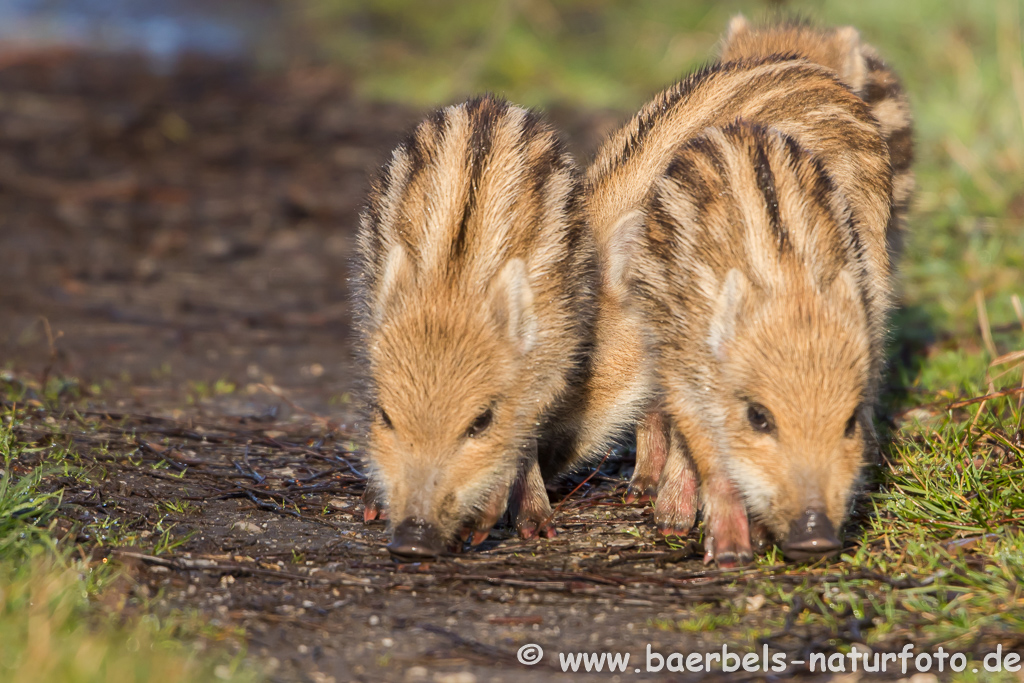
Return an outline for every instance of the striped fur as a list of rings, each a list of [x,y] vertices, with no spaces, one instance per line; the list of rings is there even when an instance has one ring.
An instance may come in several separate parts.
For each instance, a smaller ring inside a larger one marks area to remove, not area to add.
[[[888,236],[890,251],[894,257],[901,251],[903,226],[915,185],[913,170],[913,128],[909,101],[897,77],[872,46],[862,42],[858,30],[849,26],[832,29],[818,29],[806,23],[795,21],[753,28],[741,14],[731,20],[721,48],[721,61],[731,61],[755,58],[776,54],[804,58],[833,69],[844,83],[867,104],[878,124],[881,135],[887,144],[893,171],[893,219]]]
[[[682,465],[681,437],[653,438],[643,433],[657,409],[657,393],[643,336],[644,322],[641,312],[631,305],[628,287],[634,248],[630,240],[643,216],[646,198],[655,182],[663,175],[680,143],[698,137],[708,126],[724,126],[738,120],[759,122],[785,134],[814,155],[853,207],[851,218],[862,238],[862,248],[873,273],[890,272],[885,237],[891,214],[892,178],[887,150],[867,105],[839,81],[831,69],[800,59],[770,56],[763,58],[707,66],[654,98],[603,144],[585,176],[586,215],[596,238],[601,275],[593,371],[580,420],[581,450],[599,450],[619,433],[640,423],[636,472],[631,487],[631,497],[657,489],[659,498],[655,521],[664,532],[689,529],[695,514],[695,473]],[[889,303],[889,288],[886,276],[867,283],[881,313]],[[873,325],[873,344],[882,345],[884,324]],[[668,442],[668,454],[641,445]],[[673,473],[658,480],[666,456],[665,472]]]
[[[586,176],[587,212],[595,231],[600,256],[605,261],[615,240],[615,228],[624,214],[641,206],[652,183],[664,170],[678,143],[698,135],[705,127],[725,125],[739,119],[765,123],[790,136],[821,159],[844,193],[856,203],[857,218],[869,233],[884,237],[891,209],[892,177],[887,153],[868,107],[839,82],[832,70],[803,60],[769,55],[760,59],[721,63],[702,69],[651,100],[634,118],[602,145]],[[873,240],[868,246],[870,258],[879,269],[887,272],[889,259],[883,244]]]
[[[580,185],[575,166],[548,124],[537,114],[488,96],[433,112],[395,152],[373,187],[359,230],[359,327],[370,377],[368,400],[375,407],[368,438],[374,488],[384,499],[393,525],[409,517],[426,521],[451,542],[462,529],[485,531],[501,516],[518,475],[521,529],[536,529],[549,517],[550,509],[537,468],[553,469],[547,452],[537,447],[552,440],[551,416],[572,398],[585,368],[593,321],[594,247],[580,220]],[[376,515],[371,495],[367,515]]]
[[[651,193],[645,223],[639,231],[632,273],[632,287],[645,314],[667,415],[686,443],[703,483],[708,559],[741,558],[751,550],[743,507],[741,529],[735,528],[724,490],[735,489],[740,503],[777,538],[784,540],[792,524],[807,508],[824,508],[836,529],[840,528],[868,446],[873,442],[871,418],[888,299],[878,295],[877,283],[887,281],[887,267],[875,262],[866,240],[873,239],[855,217],[856,211],[819,157],[779,131],[744,122],[707,130],[678,147]],[[765,408],[775,428],[772,434],[759,433],[748,424],[751,405]]]

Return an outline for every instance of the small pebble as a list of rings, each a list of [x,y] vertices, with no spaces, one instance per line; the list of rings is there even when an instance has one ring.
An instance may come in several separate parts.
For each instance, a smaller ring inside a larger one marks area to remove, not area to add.
[[[476,683],[476,676],[470,672],[456,672],[454,673],[438,673],[433,676],[434,683]]]
[[[428,671],[425,667],[419,666],[414,666],[406,670],[404,678],[406,683],[420,683],[428,680]]]

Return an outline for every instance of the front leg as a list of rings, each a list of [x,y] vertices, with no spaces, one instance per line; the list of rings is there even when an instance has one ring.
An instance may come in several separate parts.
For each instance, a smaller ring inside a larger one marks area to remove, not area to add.
[[[472,545],[477,545],[486,540],[491,529],[507,509],[520,537],[526,539],[541,537],[552,538],[556,535],[555,528],[551,523],[552,513],[537,458],[537,440],[532,438],[524,449],[523,458],[511,486],[495,492],[488,501],[474,527],[465,527],[460,534],[463,540],[469,540]]]
[[[663,533],[680,531],[691,526],[693,518],[679,490],[695,494],[696,478],[693,468],[700,476],[705,526],[705,563],[716,562],[719,567],[726,568],[748,563],[752,560],[749,526],[745,504],[726,472],[724,458],[707,424],[693,406],[683,403],[666,407],[666,413],[674,423],[673,440],[685,438],[686,449],[694,466],[689,472],[673,447],[663,477],[655,514],[655,519]]]
[[[659,532],[666,536],[686,536],[693,527],[698,507],[698,470],[693,460],[688,453],[686,442],[676,430],[670,429],[668,433],[668,452],[664,468],[661,474],[654,514],[654,518]]]
[[[668,457],[669,443],[669,435],[665,419],[660,409],[650,409],[636,427],[636,462],[635,469],[624,499],[626,503],[638,502],[643,503],[656,500],[658,493],[658,484]]]
[[[554,538],[556,534],[552,521],[553,512],[546,491],[537,458],[537,441],[533,439],[527,449],[525,458],[512,489],[512,493],[509,505],[515,527],[522,538],[527,539],[540,537],[547,538]]]
[[[703,488],[705,523],[705,551],[704,564],[715,562],[722,568],[730,568],[750,563],[754,557],[751,547],[749,522],[745,505],[734,484],[717,471],[706,480]]]
[[[515,482],[505,484],[492,492],[480,511],[475,523],[469,524],[460,532],[460,536],[464,541],[468,539],[473,546],[478,545],[487,539],[491,530],[510,506],[515,496],[514,491],[521,474],[517,474]]]

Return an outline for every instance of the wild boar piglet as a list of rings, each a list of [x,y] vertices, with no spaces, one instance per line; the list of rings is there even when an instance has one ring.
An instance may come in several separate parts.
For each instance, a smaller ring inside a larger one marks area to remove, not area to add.
[[[523,537],[554,534],[542,475],[562,466],[548,458],[544,446],[556,430],[551,415],[561,409],[584,371],[593,315],[594,248],[578,217],[579,181],[574,164],[549,125],[537,114],[488,95],[434,112],[396,149],[374,185],[359,231],[359,326],[368,377],[370,483],[364,496],[365,518],[387,517],[391,526],[390,552],[404,558],[437,556],[461,538],[481,543],[512,501],[513,519]]]
[[[672,381],[681,382],[685,372],[658,355],[672,329],[653,317],[658,287],[673,284],[665,281],[643,283],[635,264],[650,258],[636,251],[639,230],[650,222],[647,215],[652,189],[670,182],[667,170],[689,141],[706,140],[709,129],[723,131],[733,124],[765,127],[811,158],[849,209],[849,231],[857,236],[857,254],[865,269],[854,273],[870,304],[868,377],[860,404],[863,428],[869,430],[874,390],[880,368],[887,310],[892,297],[894,261],[900,250],[903,222],[913,187],[911,118],[907,98],[893,72],[852,27],[820,29],[797,20],[754,27],[741,16],[731,21],[718,62],[701,69],[660,93],[603,143],[586,174],[587,215],[597,242],[601,274],[596,342],[590,385],[603,388],[585,395],[604,397],[602,401],[587,401],[581,433],[590,433],[589,424],[609,424],[616,413],[637,423],[637,464],[626,499],[655,499],[654,521],[663,535],[688,534],[702,505],[709,529],[706,560],[730,566],[751,556],[746,504],[754,517],[768,521],[765,507],[737,492],[740,468],[728,476],[723,472],[726,432],[714,432],[703,417],[705,394],[690,394],[692,416],[683,421],[680,404],[672,405]],[[818,549],[833,543],[822,519],[829,518],[836,533],[835,505],[811,501],[794,521],[804,516],[805,537]],[[755,187],[733,184],[728,171],[709,161],[693,171],[713,179],[730,178],[721,188],[738,206],[767,202]],[[772,424],[771,433],[796,433],[764,403],[746,407]],[[746,305],[768,290],[745,275],[735,280],[736,292],[751,292]],[[785,541],[790,555],[798,556],[800,542],[776,520],[772,533]],[[705,245],[676,256],[699,264],[705,255]],[[788,376],[818,387],[814,375],[789,368]],[[811,478],[794,477],[784,486],[813,489]],[[693,210],[711,211],[724,200],[715,195],[706,207],[696,203]],[[837,477],[850,482],[838,498],[849,498],[856,477]],[[764,526],[760,521],[753,527],[758,544],[765,539]],[[710,279],[700,279],[705,297],[712,297]],[[705,301],[664,289],[660,296],[683,296],[690,301]],[[650,295],[642,306],[636,298],[646,290]],[[704,382],[702,392],[723,391]],[[681,214],[675,218],[684,226],[692,217]],[[684,347],[694,341],[680,337],[674,342]],[[725,245],[723,253],[734,253],[737,245]],[[813,396],[793,389],[791,396]],[[645,348],[654,350],[653,366]],[[785,192],[800,195],[791,185]],[[757,257],[771,261],[770,252]],[[704,425],[703,433],[690,423]]]
[[[888,301],[878,283],[887,279],[868,255],[850,203],[814,155],[783,133],[741,121],[723,128],[711,128],[680,146],[650,195],[644,222],[635,226],[631,281],[645,317],[668,421],[699,470],[706,525],[706,558],[726,567],[752,559],[748,517],[780,543],[786,556],[799,560],[839,551],[838,536],[874,435],[871,419]]]

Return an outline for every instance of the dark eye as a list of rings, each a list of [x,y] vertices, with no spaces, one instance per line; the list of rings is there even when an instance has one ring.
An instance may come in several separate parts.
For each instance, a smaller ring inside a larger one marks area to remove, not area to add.
[[[845,438],[852,438],[856,435],[857,420],[857,416],[855,412],[849,419],[846,424],[844,434]]]
[[[382,408],[378,406],[377,410],[379,418],[386,428],[393,429],[393,425],[391,420],[389,416],[386,411]]]
[[[488,429],[492,422],[493,418],[493,413],[491,408],[488,408],[476,418],[466,431],[466,436],[470,438],[474,438],[478,436]]]
[[[747,415],[749,423],[754,430],[761,433],[769,434],[775,431],[775,424],[774,419],[770,411],[762,405],[755,403],[751,403],[748,407]]]

